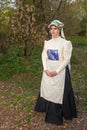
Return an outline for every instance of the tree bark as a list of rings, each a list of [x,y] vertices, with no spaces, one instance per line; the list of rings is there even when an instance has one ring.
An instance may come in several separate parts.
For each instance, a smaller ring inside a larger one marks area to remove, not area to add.
[[[87,22],[86,25],[86,31],[85,35],[87,38]]]

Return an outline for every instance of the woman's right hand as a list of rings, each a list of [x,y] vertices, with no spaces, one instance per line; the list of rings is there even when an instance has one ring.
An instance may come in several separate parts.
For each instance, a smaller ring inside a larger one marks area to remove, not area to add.
[[[55,71],[49,72],[51,71],[45,70],[45,72],[48,76],[53,77],[57,75],[57,72]]]
[[[43,71],[49,76],[52,77],[51,72],[47,70]]]

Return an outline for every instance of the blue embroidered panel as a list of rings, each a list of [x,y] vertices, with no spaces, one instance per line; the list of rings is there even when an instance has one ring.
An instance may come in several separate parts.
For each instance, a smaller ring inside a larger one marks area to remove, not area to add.
[[[47,51],[48,59],[53,60],[59,60],[58,51],[59,50],[48,49]]]

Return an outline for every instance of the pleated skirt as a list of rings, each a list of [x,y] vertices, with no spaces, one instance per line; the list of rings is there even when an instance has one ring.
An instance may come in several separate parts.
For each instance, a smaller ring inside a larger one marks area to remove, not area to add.
[[[59,104],[48,101],[41,97],[40,98],[40,93],[39,93],[35,106],[35,111],[40,112],[44,112],[46,113],[45,118],[45,122],[54,124],[59,125],[63,125],[63,118],[65,118],[67,120],[72,120],[73,118],[77,118],[77,113],[75,101],[74,94],[72,86],[70,74],[68,66],[66,68],[65,83],[64,88],[63,103],[64,104]]]

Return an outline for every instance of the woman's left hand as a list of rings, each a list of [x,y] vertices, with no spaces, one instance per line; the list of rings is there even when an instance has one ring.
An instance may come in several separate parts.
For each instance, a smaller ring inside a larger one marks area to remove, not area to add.
[[[52,77],[56,76],[58,73],[55,71],[51,71],[53,72],[50,72]]]

